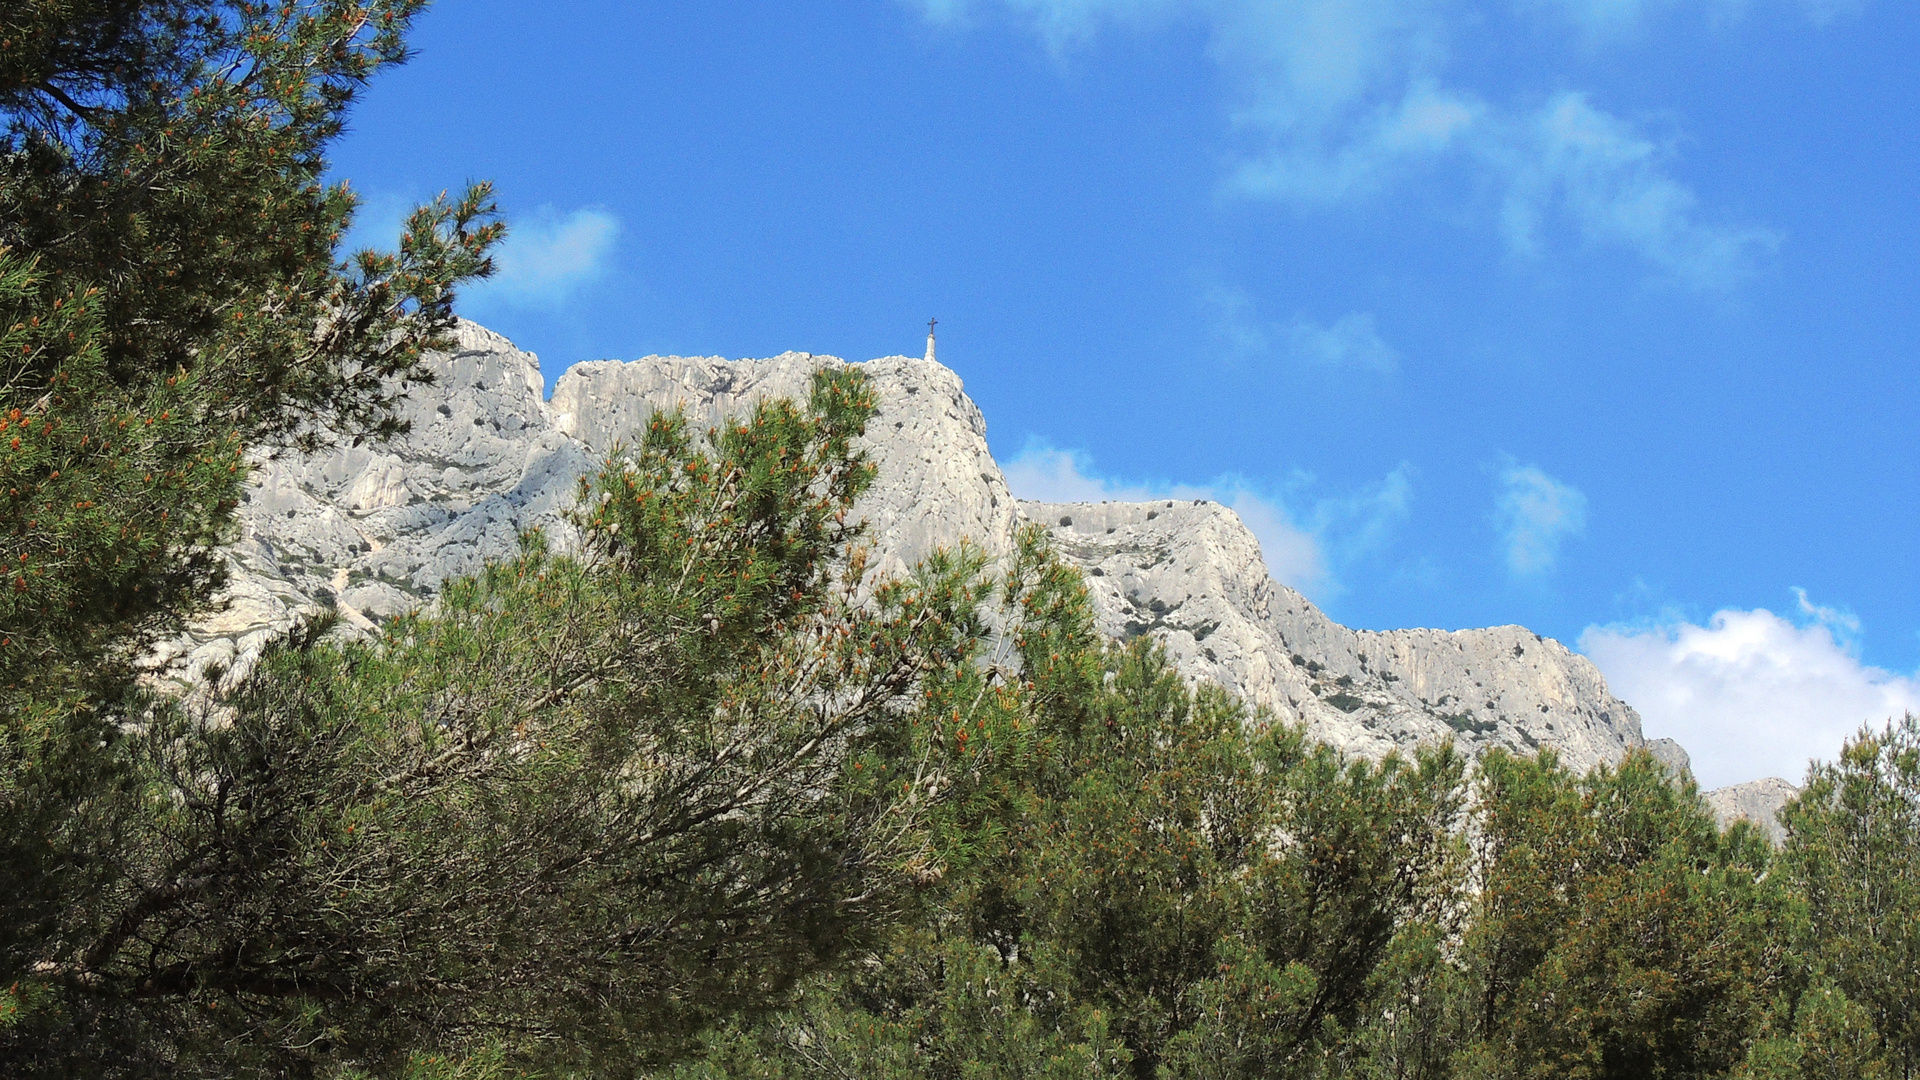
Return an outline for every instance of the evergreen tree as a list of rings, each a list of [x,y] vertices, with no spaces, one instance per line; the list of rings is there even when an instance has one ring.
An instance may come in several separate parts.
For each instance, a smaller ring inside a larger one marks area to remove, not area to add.
[[[1651,756],[1635,751],[1616,767],[1599,766],[1583,779],[1568,772],[1548,753],[1518,759],[1495,749],[1481,758],[1474,852],[1474,901],[1464,941],[1464,982],[1458,1021],[1466,1043],[1456,1068],[1466,1077],[1638,1079],[1722,1076],[1739,1065],[1786,971],[1779,931],[1784,901],[1769,874],[1771,852],[1763,836],[1745,822],[1722,834],[1690,781],[1675,785]]]
[[[0,369],[0,559],[7,567],[0,632],[0,709],[10,713],[67,699],[69,706],[110,697],[144,647],[191,616],[217,583],[223,565],[214,549],[237,508],[250,452],[394,433],[396,395],[424,378],[420,357],[451,329],[453,286],[489,269],[485,249],[499,235],[484,186],[416,211],[395,255],[364,252],[344,263],[335,254],[356,202],[343,183],[325,184],[326,151],[368,77],[407,56],[404,38],[421,0],[310,0],[281,6],[234,0],[18,0],[0,13],[0,332],[6,335]]]
[[[853,444],[874,406],[860,376],[819,375],[806,410],[775,402],[696,439],[676,414],[656,417],[641,444],[584,485],[576,523],[587,540],[579,556],[556,554],[534,535],[519,557],[449,586],[434,609],[395,621],[379,642],[337,643],[317,623],[273,652],[229,694],[160,709],[136,745],[129,814],[95,898],[24,966],[5,1047],[15,1075],[111,1070],[214,1076],[299,1074],[345,1063],[393,1072],[415,1051],[499,1047],[505,1059],[616,1075],[682,1054],[705,1025],[781,1005],[798,979],[888,929],[916,886],[944,874],[926,822],[997,742],[1020,742],[967,715],[987,689],[977,657],[988,640],[978,609],[993,591],[976,554],[936,557],[911,581],[868,580],[846,512],[873,473]]]
[[[1784,997],[1777,1015],[1775,1040],[1761,1049],[1754,1076],[1805,1077],[1874,1073],[1907,1079],[1920,1075],[1920,795],[1920,720],[1909,714],[1879,731],[1863,730],[1845,745],[1837,761],[1813,765],[1802,793],[1781,813],[1790,833],[1782,861],[1803,906],[1793,934],[1800,978]]]
[[[744,1077],[835,1075],[875,1077],[1334,1076],[1353,1064],[1343,1036],[1376,1002],[1379,969],[1404,931],[1418,932],[1446,906],[1460,762],[1445,749],[1410,762],[1350,763],[1290,729],[1267,727],[1217,688],[1190,688],[1148,641],[1104,652],[1083,636],[1078,657],[1046,652],[1063,695],[1038,694],[1022,705],[1043,737],[1035,755],[1005,760],[986,786],[1001,792],[1002,825],[972,831],[970,857],[956,866],[919,922],[851,972],[809,988],[795,1011],[715,1041],[712,1054],[686,1075]]]
[[[310,623],[228,690],[163,702],[137,690],[138,659],[212,597],[249,466],[261,454],[395,434],[397,397],[425,381],[422,355],[447,340],[455,286],[485,272],[500,229],[484,185],[418,210],[393,253],[339,254],[355,199],[325,178],[327,149],[368,78],[398,61],[423,0],[17,0],[0,9],[0,927],[0,1067],[9,1076],[414,1076],[591,1075],[953,1077],[1827,1078],[1920,1075],[1920,720],[1860,734],[1787,811],[1783,854],[1744,824],[1722,833],[1688,782],[1675,786],[1645,754],[1575,777],[1550,756],[1485,755],[1470,785],[1451,749],[1356,763],[1179,676],[1149,643],[1102,648],[1083,586],[1031,529],[994,579],[974,550],[935,556],[908,581],[871,580],[846,513],[872,476],[856,440],[874,405],[857,374],[822,375],[804,406],[773,402],[701,435],[666,414],[582,487],[576,552],[553,551],[541,536],[369,641],[342,642]]]
[[[336,255],[355,203],[344,184],[324,183],[325,153],[361,87],[376,70],[401,60],[419,0],[312,0],[277,6],[233,0],[20,0],[0,7],[0,444],[0,866],[0,981],[28,975],[103,916],[97,901],[112,894],[143,784],[128,736],[149,719],[134,683],[140,656],[207,604],[224,570],[217,545],[228,536],[254,454],[395,432],[395,396],[422,379],[421,357],[451,328],[453,287],[489,270],[485,251],[500,234],[484,186],[413,214],[396,254]]]

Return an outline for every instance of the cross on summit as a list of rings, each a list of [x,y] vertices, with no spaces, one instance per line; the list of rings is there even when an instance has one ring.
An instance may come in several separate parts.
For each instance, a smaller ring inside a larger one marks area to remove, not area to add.
[[[937,323],[937,318],[930,318],[925,360],[929,362],[935,362],[935,341],[934,328]]]

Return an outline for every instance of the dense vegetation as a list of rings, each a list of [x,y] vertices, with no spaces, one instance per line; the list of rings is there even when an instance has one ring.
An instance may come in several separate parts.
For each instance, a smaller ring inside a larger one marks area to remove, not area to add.
[[[353,199],[324,180],[325,150],[366,78],[401,59],[419,0],[19,0],[0,19],[0,662],[0,1074],[23,1077],[951,1077],[1840,1078],[1920,1074],[1920,721],[1862,732],[1787,810],[1784,848],[1744,823],[1722,832],[1690,784],[1641,754],[1581,776],[1544,755],[1464,761],[1446,746],[1376,762],[1350,761],[1212,688],[1188,686],[1147,640],[1121,648],[1098,639],[1082,585],[1032,532],[1001,560],[962,547],[895,581],[872,575],[849,511],[874,474],[857,442],[874,404],[857,372],[822,373],[805,402],[770,402],[704,433],[662,414],[583,483],[566,551],[530,534],[517,557],[447,587],[435,606],[353,639],[320,618],[289,635],[248,671],[187,696],[155,694],[140,677],[140,658],[214,598],[233,514],[256,455],[395,433],[394,408],[451,326],[455,287],[480,274],[500,230],[483,187],[415,214],[396,254],[338,255]]]
[[[1517,759],[1494,751],[1470,769],[1443,748],[1378,763],[1345,762],[1287,729],[1269,727],[1210,688],[1188,689],[1148,645],[1084,654],[1100,675],[1063,713],[1044,713],[1053,753],[1017,771],[1004,828],[936,885],[919,917],[858,963],[806,985],[789,1011],[709,1035],[707,1056],[672,1071],[682,1078],[1081,1076],[1478,1078],[1809,1077],[1914,1076],[1913,1012],[1920,905],[1913,872],[1920,827],[1920,726],[1912,719],[1854,740],[1839,763],[1821,767],[1785,816],[1794,830],[1782,851],[1744,822],[1722,833],[1689,781],[1675,782],[1645,753],[1577,777],[1545,755]]]

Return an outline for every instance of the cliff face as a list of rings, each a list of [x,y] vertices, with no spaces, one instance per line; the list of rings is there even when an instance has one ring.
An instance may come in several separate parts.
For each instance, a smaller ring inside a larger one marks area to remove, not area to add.
[[[1785,842],[1786,830],[1778,815],[1792,799],[1800,794],[1801,790],[1782,778],[1772,777],[1731,785],[1706,793],[1707,802],[1724,826],[1742,818],[1754,822],[1777,843]]]
[[[892,356],[858,365],[878,392],[878,414],[869,422],[865,443],[881,470],[878,479],[858,509],[869,525],[868,539],[882,572],[902,573],[934,548],[970,537],[996,554],[1005,550],[1016,526],[1015,502],[987,448],[984,419],[954,372],[934,362]],[[549,408],[555,430],[576,441],[596,462],[643,425],[655,409],[682,407],[692,428],[703,430],[771,396],[805,401],[812,374],[823,366],[846,366],[842,360],[792,352],[767,361],[649,357],[635,362],[597,361],[577,364],[558,380]]]
[[[1212,502],[1161,501],[1152,503],[1020,504],[1023,516],[1048,526],[1060,550],[1084,569],[1106,633],[1123,639],[1149,632],[1160,638],[1185,674],[1217,681],[1283,717],[1304,720],[1314,735],[1351,753],[1377,757],[1392,749],[1451,737],[1471,752],[1497,744],[1523,751],[1550,745],[1576,770],[1615,760],[1642,741],[1638,714],[1610,694],[1591,661],[1518,626],[1468,630],[1355,631],[1337,624],[1299,593],[1268,578],[1256,541],[1231,510]]]
[[[1064,555],[1085,570],[1104,631],[1118,638],[1155,634],[1187,676],[1213,679],[1350,752],[1370,756],[1450,735],[1468,748],[1553,746],[1576,769],[1615,759],[1642,742],[1638,715],[1611,694],[1590,661],[1520,627],[1461,630],[1354,631],[1333,622],[1300,594],[1268,578],[1255,538],[1228,508],[1209,502],[1054,504],[1016,502],[988,451],[983,418],[952,371],[926,360],[892,357],[861,364],[879,395],[866,441],[882,471],[861,506],[881,570],[901,571],[934,547],[970,538],[991,553],[1004,552],[1024,520],[1046,524]],[[390,444],[262,463],[243,509],[244,535],[234,548],[233,605],[169,648],[190,670],[241,664],[303,610],[332,605],[356,628],[431,600],[442,582],[514,550],[518,531],[540,525],[568,540],[561,516],[582,476],[658,409],[681,406],[700,429],[770,396],[804,397],[812,371],[842,360],[794,353],[758,361],[670,358],[582,363],[560,378],[551,401],[542,401],[538,361],[491,332],[463,323],[455,352],[438,360],[438,382],[407,405],[413,431]]]

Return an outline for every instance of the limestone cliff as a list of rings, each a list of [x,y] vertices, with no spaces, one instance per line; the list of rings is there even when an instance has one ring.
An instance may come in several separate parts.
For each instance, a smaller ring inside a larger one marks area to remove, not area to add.
[[[1777,843],[1785,841],[1786,829],[1777,816],[1787,803],[1800,794],[1800,789],[1780,778],[1766,778],[1728,786],[1707,793],[1706,800],[1724,826],[1736,820],[1749,820],[1759,826]]]
[[[1590,661],[1526,629],[1355,631],[1335,623],[1297,592],[1268,578],[1255,538],[1229,509],[1210,502],[1047,504],[1015,502],[987,448],[984,420],[953,372],[931,361],[894,356],[861,364],[879,395],[866,440],[882,472],[860,507],[882,570],[902,570],[935,546],[970,538],[992,552],[1004,552],[1021,521],[1045,523],[1065,555],[1086,571],[1103,630],[1117,638],[1155,634],[1188,676],[1216,680],[1351,753],[1370,755],[1450,736],[1471,748],[1553,746],[1576,769],[1614,759],[1643,742],[1637,713],[1613,696]],[[243,508],[244,534],[234,548],[233,605],[168,650],[188,670],[243,662],[301,610],[332,605],[355,627],[430,600],[442,582],[513,550],[518,531],[535,525],[566,532],[561,517],[581,477],[658,408],[681,406],[700,428],[769,396],[802,396],[814,369],[844,361],[794,352],[763,361],[672,357],[576,364],[543,401],[538,360],[478,325],[462,324],[453,354],[435,360],[438,382],[408,402],[412,432],[386,445],[263,462]]]
[[[1610,694],[1592,663],[1556,642],[1516,626],[1454,631],[1422,630],[1354,631],[1332,621],[1302,595],[1268,577],[1255,539],[1230,509],[1213,502],[1162,501],[1153,503],[1021,504],[1022,515],[1048,525],[1060,550],[1084,569],[1106,633],[1122,639],[1149,632],[1159,637],[1185,673],[1219,682],[1283,717],[1304,720],[1313,734],[1351,753],[1377,757],[1392,749],[1452,737],[1471,751],[1497,744],[1523,751],[1550,745],[1576,770],[1615,760],[1643,742],[1637,713]]]

